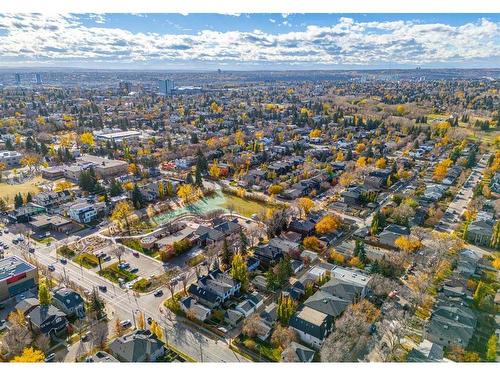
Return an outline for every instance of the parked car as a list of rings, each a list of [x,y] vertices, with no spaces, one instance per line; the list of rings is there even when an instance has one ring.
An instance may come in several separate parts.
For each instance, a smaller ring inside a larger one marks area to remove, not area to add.
[[[17,245],[19,241],[17,239],[13,239],[12,242],[12,243]]]
[[[67,260],[65,258],[61,258],[60,262],[65,265],[66,263],[67,265]]]
[[[132,325],[132,322],[129,320],[124,320],[120,322],[120,326],[123,328],[124,328],[128,327]]]
[[[150,317],[147,318],[147,322],[150,326],[151,325],[153,321],[154,320]]]
[[[111,260],[111,256],[110,255],[106,255],[103,259],[105,261],[110,261]]]
[[[31,247],[31,249],[30,247],[28,251],[30,252],[28,253],[34,253],[35,252],[35,248]]]
[[[107,286],[103,285],[101,285],[98,287],[100,291],[105,292],[107,292]]]
[[[134,273],[136,273],[140,270],[138,268],[134,268],[129,271],[129,272]]]
[[[139,257],[139,253],[135,251],[132,253],[134,257]]]
[[[55,358],[55,353],[51,353],[45,357],[44,361],[47,362],[54,362]]]
[[[154,295],[155,297],[159,297],[163,296],[163,291],[161,290],[159,290],[155,292]]]
[[[48,268],[48,270],[52,272],[55,271],[55,266],[53,265],[49,265]]]
[[[120,263],[118,266],[118,268],[122,270],[126,269],[130,267],[130,264],[128,263]]]

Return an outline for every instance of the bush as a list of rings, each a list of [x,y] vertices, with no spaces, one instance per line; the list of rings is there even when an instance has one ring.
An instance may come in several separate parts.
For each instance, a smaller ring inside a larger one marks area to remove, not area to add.
[[[188,266],[193,267],[197,265],[202,262],[205,258],[206,257],[202,254],[199,254],[195,256],[190,258],[186,263]]]
[[[181,239],[183,240],[175,241],[173,244],[173,249],[175,253],[175,255],[180,255],[184,253],[190,249],[191,247],[191,242],[187,239]]]
[[[58,249],[57,252],[61,255],[67,258],[71,258],[75,256],[76,255],[75,251],[70,249],[67,245],[64,245]]]
[[[144,292],[150,287],[152,283],[149,280],[145,279],[141,279],[137,281],[136,281],[133,286],[133,289],[137,291]]]

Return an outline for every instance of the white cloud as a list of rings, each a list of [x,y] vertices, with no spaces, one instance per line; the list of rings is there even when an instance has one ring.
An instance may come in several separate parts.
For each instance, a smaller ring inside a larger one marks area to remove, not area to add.
[[[344,17],[328,27],[309,25],[302,31],[272,33],[256,30],[251,32],[233,31],[223,32],[204,30],[194,34],[183,34],[135,33],[121,28],[90,27],[84,26],[75,15],[15,14],[17,15],[0,15],[0,61],[23,63],[45,63],[102,62],[106,63],[129,62],[168,62],[181,64],[202,62],[260,64],[275,63],[286,64],[349,65],[367,66],[386,63],[419,65],[446,62],[458,63],[488,58],[500,57],[500,24],[484,19],[458,26],[436,23],[423,23],[414,21],[360,22]],[[94,14],[92,19],[105,22],[105,18],[96,18]]]

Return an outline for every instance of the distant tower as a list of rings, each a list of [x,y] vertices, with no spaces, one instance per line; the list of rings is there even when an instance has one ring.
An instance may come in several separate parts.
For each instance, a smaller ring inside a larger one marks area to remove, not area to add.
[[[15,81],[16,85],[20,85],[21,83],[21,77],[19,73],[15,73]]]
[[[132,91],[131,88],[131,83],[126,81],[121,81],[119,84],[119,89],[123,94],[127,95]]]
[[[168,96],[172,95],[172,93],[175,87],[174,85],[174,81],[172,80],[166,79],[168,80],[160,80],[159,83],[159,87],[160,95]]]
[[[37,85],[41,85],[42,83],[41,73],[36,73],[35,75],[36,79],[36,83]]]
[[[220,75],[222,72],[222,71],[219,67],[218,72]]]

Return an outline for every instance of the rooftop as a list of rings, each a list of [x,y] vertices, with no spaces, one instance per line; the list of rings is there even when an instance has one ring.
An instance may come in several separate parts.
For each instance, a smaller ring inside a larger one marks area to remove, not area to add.
[[[4,281],[4,280],[9,278],[34,269],[36,267],[16,256],[11,256],[0,260],[0,281]]]

